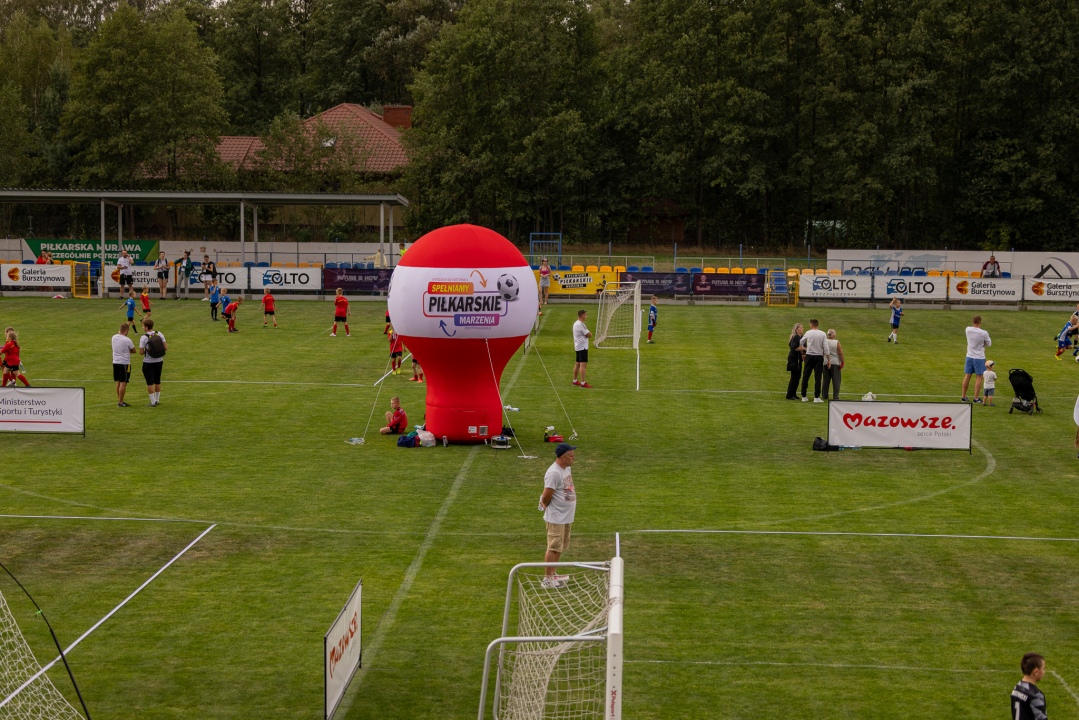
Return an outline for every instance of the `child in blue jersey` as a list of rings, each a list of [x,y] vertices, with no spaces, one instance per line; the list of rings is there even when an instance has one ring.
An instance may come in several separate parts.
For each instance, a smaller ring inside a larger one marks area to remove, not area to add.
[[[134,317],[136,306],[136,297],[135,292],[131,290],[127,299],[123,301],[121,308],[126,310],[126,314],[127,322],[132,326],[134,326]]]
[[[231,302],[231,300],[227,293],[227,289],[222,289],[220,295],[220,307],[223,311]]]
[[[219,285],[213,284],[209,297],[211,304],[210,308],[211,312],[211,321],[218,321],[218,310],[220,302],[220,294],[221,294]]]
[[[890,322],[891,324],[891,332],[888,337],[888,342],[893,343],[898,343],[897,333],[903,313],[900,298],[893,298],[890,304],[891,316]]]
[[[652,295],[648,316],[648,338],[647,342],[650,344],[654,344],[652,337],[654,329],[657,323],[658,315],[658,309],[656,304],[658,300],[657,295]]]
[[[1079,333],[1079,316],[1072,315],[1061,331],[1058,333],[1057,340],[1058,345],[1056,355],[1056,359],[1060,360],[1062,355],[1070,346],[1072,338],[1076,337]]]

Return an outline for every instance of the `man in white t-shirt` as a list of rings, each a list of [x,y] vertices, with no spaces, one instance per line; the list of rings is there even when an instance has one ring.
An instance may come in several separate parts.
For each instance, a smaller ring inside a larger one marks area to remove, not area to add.
[[[112,336],[112,357],[114,380],[115,380],[118,399],[118,407],[129,407],[124,400],[126,388],[130,378],[130,371],[131,353],[135,347],[133,341],[128,337],[129,325],[126,321],[119,326],[119,333]]]
[[[544,478],[544,489],[539,502],[539,509],[543,511],[547,529],[547,548],[545,556],[545,563],[556,563],[568,547],[576,509],[576,495],[571,469],[575,456],[576,447],[561,442],[555,449],[556,459],[546,472]],[[566,576],[556,574],[554,567],[548,567],[542,582],[543,587],[560,587],[565,583]]]
[[[132,261],[127,251],[123,249],[117,261],[117,267],[119,278],[119,282],[123,294],[125,295],[131,291],[133,286]]]
[[[808,402],[807,391],[810,374],[814,375],[814,403],[820,403],[825,402],[821,397],[821,384],[822,374],[825,366],[829,367],[827,347],[827,335],[819,329],[819,323],[817,319],[810,319],[810,329],[802,337],[800,343],[800,351],[805,353],[801,391],[802,402]]]
[[[992,344],[989,334],[981,328],[982,319],[980,315],[975,315],[972,320],[972,326],[968,326],[965,331],[967,342],[967,349],[965,362],[964,377],[962,385],[962,402],[969,402],[967,395],[969,383],[972,375],[976,375],[974,398],[973,403],[982,404],[981,393],[983,378],[986,366],[985,359],[985,349]]]
[[[577,320],[573,326],[574,349],[576,354],[573,375],[573,385],[585,388],[593,388],[586,381],[586,374],[588,359],[588,341],[592,336],[585,323],[587,311],[579,310]]]

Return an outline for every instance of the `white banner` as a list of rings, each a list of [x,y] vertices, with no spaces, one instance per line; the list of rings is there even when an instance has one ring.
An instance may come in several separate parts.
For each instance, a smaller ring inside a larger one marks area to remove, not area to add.
[[[949,277],[950,297],[951,301],[977,300],[996,301],[1019,301],[1022,296],[1022,282],[1021,278],[999,279],[986,279]]]
[[[320,268],[256,268],[250,268],[250,290],[261,290],[267,288],[274,290],[322,290],[322,272]]]
[[[971,437],[972,405],[965,403],[923,403],[832,401],[829,406],[828,425],[828,444],[844,447],[947,449],[971,450]]]
[[[0,432],[63,433],[85,434],[85,423],[84,419],[85,401],[83,388],[1,387],[0,392]]]
[[[941,277],[885,276],[877,275],[873,277],[875,299],[887,301],[897,297],[903,300],[942,300],[947,298],[947,277]]]
[[[1047,280],[1027,277],[1022,280],[1025,284],[1025,301],[1058,301],[1074,302],[1079,301],[1079,281],[1057,280]]]
[[[138,290],[148,287],[155,291],[158,287],[157,274],[152,266],[132,266],[128,268],[133,280],[133,287]],[[119,269],[114,265],[107,265],[105,269],[106,289],[116,289],[120,287],[119,280]],[[171,286],[172,274],[170,267],[169,285]]]
[[[841,298],[852,298],[867,299],[871,297],[871,276],[830,276],[818,275],[811,276],[807,274],[800,277],[799,286],[799,297],[818,299]]]
[[[218,285],[224,289],[233,290],[248,290],[248,268],[224,268],[218,267]],[[189,276],[189,285],[191,290],[203,290],[201,267],[194,267]],[[209,280],[208,273],[205,278]]]
[[[354,589],[344,607],[324,637],[324,718],[331,718],[342,698],[353,675],[360,666],[362,657],[361,638],[362,603],[362,578]]]
[[[22,287],[65,286],[70,287],[72,282],[72,265],[59,265],[1,264],[0,269],[0,284],[5,286]]]

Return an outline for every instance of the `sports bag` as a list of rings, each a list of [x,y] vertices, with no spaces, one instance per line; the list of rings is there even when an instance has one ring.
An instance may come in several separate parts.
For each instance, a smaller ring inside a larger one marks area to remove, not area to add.
[[[162,336],[158,332],[153,332],[147,336],[146,351],[146,355],[156,359],[163,358],[166,354],[165,344]]]
[[[413,448],[419,446],[419,439],[416,431],[413,431],[399,437],[397,443],[398,447]]]

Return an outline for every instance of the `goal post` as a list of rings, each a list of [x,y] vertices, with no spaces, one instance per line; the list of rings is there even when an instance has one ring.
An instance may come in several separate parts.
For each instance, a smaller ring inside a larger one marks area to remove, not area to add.
[[[78,298],[83,298],[90,299],[92,291],[92,274],[89,262],[72,262],[72,296]]]
[[[596,326],[595,345],[596,349],[632,349],[636,354],[636,389],[640,390],[640,357],[639,344],[642,323],[641,304],[641,281],[633,282],[606,282],[599,294],[599,308]]]

